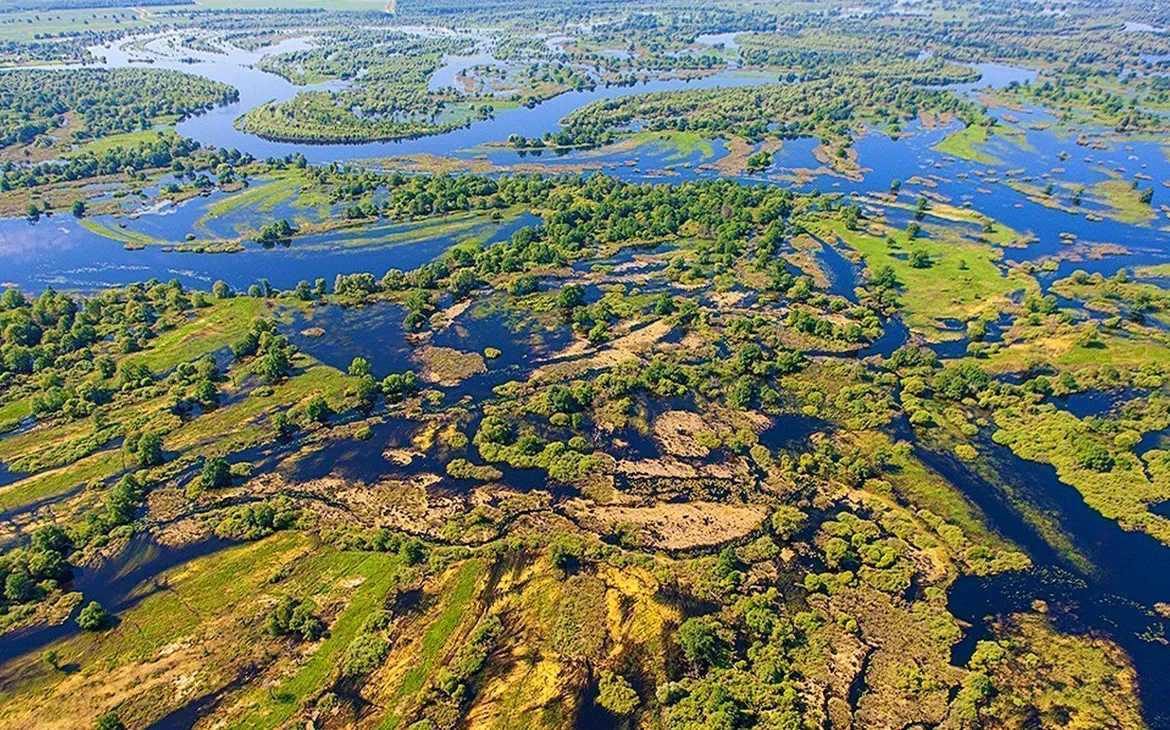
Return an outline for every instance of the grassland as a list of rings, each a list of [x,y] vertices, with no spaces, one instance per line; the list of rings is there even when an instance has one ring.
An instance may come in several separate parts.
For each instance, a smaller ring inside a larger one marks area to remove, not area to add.
[[[994,165],[1001,164],[999,160],[981,148],[991,140],[991,133],[985,125],[972,124],[952,133],[935,145],[933,149],[943,154],[984,165]]]
[[[1110,216],[1124,223],[1135,224],[1148,224],[1155,219],[1155,214],[1149,203],[1143,202],[1141,198],[1142,191],[1130,183],[1123,180],[1114,179],[1100,182],[1091,187],[1090,194],[1111,210]]]
[[[107,9],[103,8],[6,13],[0,13],[0,40],[31,41],[39,37],[117,30],[123,31],[150,26],[150,22],[144,18],[144,14],[128,7]]]
[[[156,128],[148,130],[142,130],[111,135],[84,142],[69,152],[66,156],[74,156],[87,155],[100,156],[116,148],[130,149],[139,147],[145,144],[174,139],[175,134],[171,128],[177,120],[173,118],[159,118],[154,120]]]
[[[997,247],[954,235],[944,227],[927,226],[930,235],[910,240],[902,232],[876,226],[870,231],[851,231],[837,221],[813,221],[807,226],[825,239],[838,239],[863,255],[867,269],[870,273],[883,266],[890,266],[900,284],[900,297],[908,325],[931,336],[940,336],[944,328],[941,319],[956,317],[965,320],[996,316],[1003,308],[1011,305],[1010,297],[1020,292],[1035,292],[1039,285],[1029,276],[1013,271],[1005,275],[997,263],[1003,252]],[[924,251],[930,258],[930,267],[918,268],[911,265],[908,254],[913,250]],[[888,245],[887,235],[893,236],[896,248]]]

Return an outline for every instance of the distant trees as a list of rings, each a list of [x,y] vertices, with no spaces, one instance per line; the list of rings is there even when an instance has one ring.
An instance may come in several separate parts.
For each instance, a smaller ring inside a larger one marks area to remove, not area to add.
[[[18,143],[28,144],[37,136],[59,127],[67,111],[77,114],[85,137],[94,138],[149,128],[157,116],[182,116],[219,104],[226,104],[238,98],[238,92],[229,85],[173,70],[130,68],[63,69],[11,69],[0,72],[0,147]]]

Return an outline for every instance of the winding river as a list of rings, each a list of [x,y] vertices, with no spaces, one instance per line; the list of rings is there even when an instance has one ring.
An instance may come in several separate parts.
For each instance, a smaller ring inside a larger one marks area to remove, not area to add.
[[[989,148],[998,163],[982,165],[948,158],[931,149],[956,127],[929,129],[913,126],[910,135],[896,140],[876,132],[863,136],[856,145],[866,174],[859,182],[828,173],[813,157],[814,139],[787,140],[771,169],[760,175],[738,177],[743,181],[865,196],[901,179],[909,202],[918,190],[975,207],[1036,240],[1028,247],[1007,252],[1009,261],[1061,255],[1067,260],[1041,277],[1047,282],[1078,267],[1110,274],[1122,267],[1170,260],[1170,236],[1159,222],[1138,226],[1107,220],[1097,222],[1034,202],[1006,185],[985,182],[990,178],[1074,179],[1086,185],[1116,176],[1148,175],[1153,181],[1170,180],[1170,161],[1153,141],[1084,153],[1071,141],[1050,130],[1026,129],[1022,143],[999,140]],[[275,142],[236,129],[235,121],[247,111],[270,101],[284,101],[307,89],[342,89],[344,81],[301,87],[254,67],[264,56],[302,49],[309,43],[297,38],[254,52],[208,53],[177,47],[175,37],[165,35],[146,42],[129,39],[93,50],[108,67],[143,66],[180,70],[234,85],[239,91],[239,101],[180,121],[176,131],[207,146],[238,149],[259,158],[300,153],[314,163],[393,164],[391,158],[415,154],[486,160],[501,166],[538,160],[551,170],[602,169],[614,176],[638,181],[689,180],[720,175],[712,163],[726,152],[720,140],[713,140],[710,153],[660,150],[649,144],[632,149],[535,153],[488,146],[515,133],[534,138],[558,129],[563,116],[591,102],[651,91],[753,85],[775,80],[768,74],[728,71],[693,80],[649,80],[634,86],[600,86],[592,90],[564,93],[533,108],[518,107],[444,134],[390,142],[315,145]],[[23,219],[0,219],[0,282],[36,291],[50,285],[60,289],[90,290],[156,277],[205,287],[219,278],[241,289],[262,278],[281,289],[319,276],[410,267],[451,241],[440,241],[422,248],[342,245],[341,236],[300,239],[290,248],[271,251],[255,246],[231,256],[162,251],[156,246],[127,252],[119,242],[85,228],[60,213],[33,224]],[[160,228],[166,240],[181,241],[208,198],[197,198],[178,207],[142,211],[137,220],[101,220],[107,225],[157,235]],[[1031,80],[1035,72],[985,63],[980,82],[952,86],[959,93],[975,95],[981,88]],[[1091,258],[1063,247],[1061,234],[1075,234],[1080,242],[1124,245],[1128,255]],[[490,59],[480,50],[476,55],[449,58],[436,76],[453,78],[458,69]],[[1026,122],[1048,119],[1037,110],[1012,110]],[[1154,208],[1170,199],[1170,193],[1155,184]],[[895,223],[908,215],[899,209],[885,209]],[[505,228],[485,236],[489,242],[512,232]],[[708,38],[707,43],[727,42],[733,35]],[[1083,210],[1096,210],[1088,201]]]

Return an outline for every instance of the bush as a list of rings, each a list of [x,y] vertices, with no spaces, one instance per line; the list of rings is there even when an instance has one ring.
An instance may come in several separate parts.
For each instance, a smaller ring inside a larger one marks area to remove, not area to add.
[[[609,671],[603,671],[599,680],[599,691],[597,701],[599,705],[616,715],[623,716],[631,714],[637,707],[639,703],[639,698],[636,692],[626,679],[620,675]]]
[[[265,631],[274,636],[297,636],[306,641],[313,641],[324,635],[326,631],[326,627],[323,621],[313,613],[310,605],[290,596],[285,596],[279,605],[270,612],[265,619]]]
[[[230,486],[232,482],[231,466],[223,457],[214,457],[207,460],[205,464],[199,480],[200,487],[207,489],[216,489]]]
[[[482,481],[491,481],[500,479],[502,475],[501,471],[489,465],[476,465],[465,459],[459,458],[453,460],[447,464],[446,471],[449,476],[456,479],[472,479]]]
[[[343,665],[343,670],[346,675],[352,677],[362,677],[370,674],[380,666],[389,648],[389,642],[381,636],[375,633],[361,633],[352,641],[347,649]]]
[[[82,609],[76,618],[76,622],[80,628],[86,631],[98,631],[106,627],[110,621],[110,616],[106,610],[96,601],[92,601]]]
[[[1109,471],[1114,466],[1114,460],[1108,449],[1098,441],[1088,436],[1081,435],[1074,438],[1074,446],[1077,463],[1083,468],[1099,472]]]
[[[126,730],[126,727],[120,719],[119,715],[114,711],[110,711],[99,717],[94,726],[95,730]]]
[[[771,520],[773,529],[778,537],[783,540],[791,540],[800,530],[807,520],[807,515],[797,508],[787,505],[780,505],[773,514]]]
[[[726,663],[729,653],[727,644],[720,634],[721,625],[713,619],[699,618],[690,618],[679,627],[677,639],[680,647],[687,660],[693,664],[706,667],[721,666]]]
[[[312,397],[305,408],[305,414],[310,420],[323,423],[326,422],[333,412],[324,396],[318,394]]]

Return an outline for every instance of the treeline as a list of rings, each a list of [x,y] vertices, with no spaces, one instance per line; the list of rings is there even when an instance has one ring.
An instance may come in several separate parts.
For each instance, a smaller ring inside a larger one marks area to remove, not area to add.
[[[561,146],[601,144],[613,138],[614,133],[636,124],[643,130],[699,131],[708,134],[732,133],[756,141],[768,133],[783,137],[807,136],[828,131],[847,137],[850,127],[860,122],[898,125],[922,112],[961,112],[968,105],[950,92],[923,88],[907,82],[893,83],[884,80],[850,77],[796,84],[772,84],[748,87],[657,92],[595,102],[575,111],[566,117],[563,131],[547,134],[544,143]]]
[[[86,9],[123,8],[127,7],[127,2],[123,0],[11,0],[6,6],[5,10],[10,12],[29,11],[41,12],[45,11]],[[153,6],[168,6],[195,5],[194,0],[134,0],[134,6],[138,7]]]
[[[44,163],[32,166],[22,166],[9,161],[0,166],[0,191],[28,188],[59,182],[79,180],[99,176],[171,166],[182,165],[180,161],[189,158],[200,146],[198,142],[175,135],[160,138],[127,148],[116,147],[96,155],[92,153],[83,154],[65,161]]]

